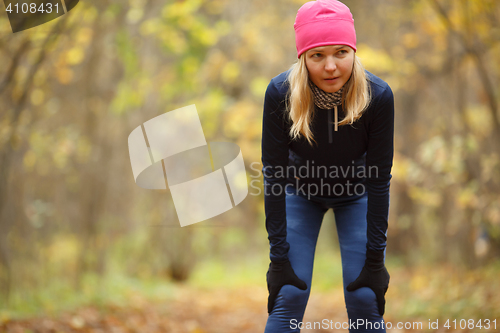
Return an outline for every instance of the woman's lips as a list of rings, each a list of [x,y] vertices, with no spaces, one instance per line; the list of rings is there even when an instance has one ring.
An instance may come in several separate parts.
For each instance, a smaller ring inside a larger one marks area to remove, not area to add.
[[[336,78],[328,78],[324,80],[328,82],[333,82],[338,79],[338,77]]]

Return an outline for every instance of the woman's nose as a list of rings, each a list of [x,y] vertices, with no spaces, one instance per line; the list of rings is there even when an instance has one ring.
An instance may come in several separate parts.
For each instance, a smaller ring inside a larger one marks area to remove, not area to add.
[[[336,69],[336,65],[335,60],[331,58],[327,58],[326,60],[325,69],[327,71],[334,71]]]

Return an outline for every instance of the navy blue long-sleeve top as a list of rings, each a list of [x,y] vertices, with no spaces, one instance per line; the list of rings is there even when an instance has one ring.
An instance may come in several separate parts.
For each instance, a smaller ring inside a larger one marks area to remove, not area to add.
[[[368,198],[367,219],[367,247],[376,251],[385,250],[389,208],[389,192],[393,159],[394,115],[394,99],[392,91],[388,84],[370,72],[366,71],[367,78],[371,88],[371,100],[369,106],[358,120],[351,125],[338,126],[338,130],[334,131],[333,110],[320,109],[316,105],[310,125],[317,145],[311,146],[303,136],[296,140],[292,140],[289,134],[291,123],[285,115],[285,101],[289,85],[286,79],[290,69],[273,78],[266,89],[263,114],[262,151],[266,224],[270,246],[270,261],[282,261],[288,258],[289,244],[286,239],[286,219],[285,188],[289,183],[307,195],[315,195],[323,197],[342,197],[367,193]],[[340,105],[338,111],[338,118],[343,119],[345,115]]]

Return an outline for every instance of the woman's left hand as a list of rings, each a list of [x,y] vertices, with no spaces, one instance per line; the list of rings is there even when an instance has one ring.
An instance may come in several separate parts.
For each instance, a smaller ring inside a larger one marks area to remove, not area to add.
[[[379,313],[382,317],[385,311],[385,295],[388,289],[390,276],[384,264],[384,255],[383,251],[373,251],[367,248],[367,256],[364,267],[356,280],[352,282],[346,287],[347,291],[351,292],[363,287],[368,287],[374,291],[377,300]]]

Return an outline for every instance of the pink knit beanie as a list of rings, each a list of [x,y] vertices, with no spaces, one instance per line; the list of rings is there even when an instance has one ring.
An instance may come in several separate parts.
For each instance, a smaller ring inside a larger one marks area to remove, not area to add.
[[[356,51],[356,35],[354,25],[354,20],[348,7],[339,1],[335,0],[318,0],[305,3],[298,11],[294,25],[296,40],[297,55],[299,59],[301,54],[308,50],[319,46],[332,45],[348,45]]]

